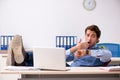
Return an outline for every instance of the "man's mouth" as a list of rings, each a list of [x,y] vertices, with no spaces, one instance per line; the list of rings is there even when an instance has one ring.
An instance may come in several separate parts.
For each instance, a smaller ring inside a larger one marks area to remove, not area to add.
[[[90,42],[88,42],[88,50],[90,47]]]
[[[90,47],[91,42],[88,42],[88,46]]]

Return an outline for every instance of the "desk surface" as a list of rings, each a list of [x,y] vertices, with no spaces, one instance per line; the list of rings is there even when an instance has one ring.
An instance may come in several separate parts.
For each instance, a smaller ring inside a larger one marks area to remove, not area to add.
[[[0,73],[3,74],[34,74],[47,75],[56,75],[54,74],[58,75],[56,74],[62,74],[60,75],[65,74],[63,75],[67,74],[65,75],[72,74],[120,74],[120,71],[109,71],[103,70],[98,67],[71,67],[71,69],[67,71],[55,71],[41,70],[2,70]]]

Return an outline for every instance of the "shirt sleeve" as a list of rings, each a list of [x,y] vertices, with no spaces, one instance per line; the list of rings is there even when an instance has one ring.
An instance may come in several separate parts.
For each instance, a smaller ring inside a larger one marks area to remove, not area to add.
[[[69,49],[67,50],[66,51],[66,61],[69,62],[73,60],[74,60],[74,53],[70,53],[70,49]]]
[[[98,49],[96,50],[91,50],[91,56],[93,56],[100,59],[100,61],[105,62],[106,62],[110,61],[112,56],[111,51],[110,51],[106,49]]]

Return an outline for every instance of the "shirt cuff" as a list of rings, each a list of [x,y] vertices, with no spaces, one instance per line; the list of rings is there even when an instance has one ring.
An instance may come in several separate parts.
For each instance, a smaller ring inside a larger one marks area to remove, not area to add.
[[[67,50],[66,51],[66,55],[70,55],[70,49],[69,49]]]

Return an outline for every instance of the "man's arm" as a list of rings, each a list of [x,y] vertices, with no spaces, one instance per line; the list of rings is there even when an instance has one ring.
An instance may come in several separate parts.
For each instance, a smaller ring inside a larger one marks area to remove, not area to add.
[[[111,60],[112,55],[111,51],[110,51],[107,49],[99,49],[95,50],[90,50],[90,54],[89,52],[90,55],[100,59],[100,61],[105,62],[107,62]]]
[[[66,61],[69,62],[73,60],[74,60],[74,53],[70,53],[70,49],[69,49],[67,50],[66,51]]]

